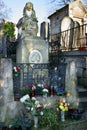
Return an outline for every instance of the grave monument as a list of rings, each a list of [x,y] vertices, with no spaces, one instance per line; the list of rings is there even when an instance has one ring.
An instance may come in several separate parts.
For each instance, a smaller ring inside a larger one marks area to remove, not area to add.
[[[38,30],[38,22],[36,16],[36,14],[34,10],[33,5],[31,2],[27,2],[23,10],[23,17],[19,20],[17,25],[18,29],[18,42],[17,51],[17,55],[16,60],[17,58],[17,63],[48,63],[48,42],[46,41],[42,38],[37,36]]]

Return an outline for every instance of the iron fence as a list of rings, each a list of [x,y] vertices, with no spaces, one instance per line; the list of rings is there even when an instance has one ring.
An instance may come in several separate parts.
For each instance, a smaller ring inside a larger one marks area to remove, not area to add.
[[[47,85],[48,85],[49,89],[53,86],[53,87],[55,86],[60,88],[63,87],[64,89],[65,79],[65,65],[63,64],[61,64],[60,68],[59,66],[54,68],[54,69],[49,66],[49,64],[28,64],[22,63],[24,64],[19,64],[15,63],[17,64],[13,64],[13,78],[14,94],[16,96],[20,96],[20,88],[22,88],[27,87],[25,86],[32,87],[34,85],[38,85],[36,86],[40,85],[41,88],[42,86],[42,88]],[[41,93],[36,94],[38,95]]]

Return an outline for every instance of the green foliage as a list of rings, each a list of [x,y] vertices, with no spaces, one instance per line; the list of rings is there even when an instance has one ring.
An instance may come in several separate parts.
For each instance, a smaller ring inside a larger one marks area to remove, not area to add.
[[[27,94],[30,94],[31,93],[31,89],[28,87],[24,87],[20,89],[20,93],[22,97],[23,96]]]
[[[9,123],[9,127],[12,128],[17,128],[21,127],[23,129],[21,130],[26,130],[27,127],[31,127],[32,125],[32,120],[24,117],[24,118],[20,116],[21,117],[17,117],[15,118],[10,120]]]
[[[6,33],[6,35],[8,38],[12,38],[16,36],[14,34],[15,30],[15,25],[11,22],[6,22],[3,28],[4,33]]]
[[[52,129],[53,128],[55,130],[58,124],[58,117],[55,109],[51,108],[50,109],[46,109],[44,110],[44,114],[41,118],[39,122],[39,126],[40,128],[43,127],[41,128]]]

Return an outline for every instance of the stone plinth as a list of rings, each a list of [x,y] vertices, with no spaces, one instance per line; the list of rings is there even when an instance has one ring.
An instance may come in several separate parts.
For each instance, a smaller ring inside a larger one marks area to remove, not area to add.
[[[17,58],[17,63],[48,63],[48,43],[43,39],[39,37],[25,37],[21,39],[20,38],[19,43],[17,47],[17,53],[16,60]]]

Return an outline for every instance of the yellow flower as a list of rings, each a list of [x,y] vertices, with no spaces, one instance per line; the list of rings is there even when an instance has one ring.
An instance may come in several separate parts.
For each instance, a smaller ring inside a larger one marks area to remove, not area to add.
[[[65,111],[68,111],[68,107],[65,107]]]
[[[58,107],[62,110],[64,108],[63,105],[61,105]]]
[[[60,101],[60,105],[63,105],[62,101],[61,103]]]
[[[58,106],[59,110],[64,111],[68,111],[68,107],[69,105],[66,101],[64,97],[63,99],[58,102]],[[58,109],[57,108],[57,110],[58,110]]]
[[[63,108],[62,111],[65,111],[65,108]]]

